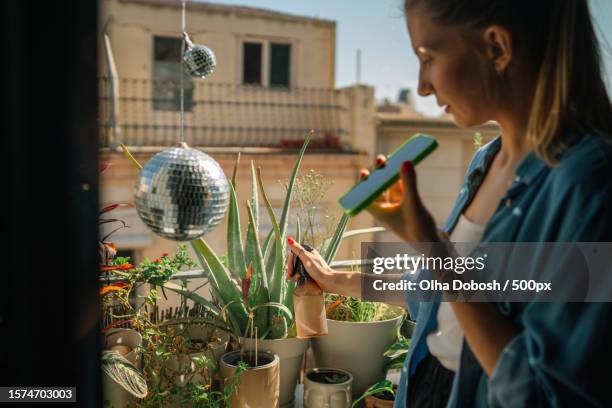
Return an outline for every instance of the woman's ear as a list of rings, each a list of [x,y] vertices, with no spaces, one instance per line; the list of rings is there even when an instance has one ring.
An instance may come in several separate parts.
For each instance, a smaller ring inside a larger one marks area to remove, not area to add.
[[[491,60],[497,72],[501,74],[505,71],[512,60],[513,55],[512,38],[510,31],[506,28],[500,25],[493,25],[484,30],[483,37],[487,57]]]

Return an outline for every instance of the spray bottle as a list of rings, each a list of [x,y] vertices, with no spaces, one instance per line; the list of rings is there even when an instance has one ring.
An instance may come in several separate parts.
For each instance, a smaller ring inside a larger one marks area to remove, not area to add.
[[[292,276],[298,275],[296,286],[293,295],[293,300],[296,326],[297,334],[297,338],[306,338],[322,336],[328,334],[327,321],[323,291],[320,287],[309,275],[303,265],[299,257],[294,255],[293,260]],[[313,248],[306,244],[301,244],[305,251],[312,252]]]

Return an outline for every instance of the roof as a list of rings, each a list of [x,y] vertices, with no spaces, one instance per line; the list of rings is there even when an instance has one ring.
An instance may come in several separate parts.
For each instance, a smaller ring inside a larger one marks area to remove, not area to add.
[[[244,6],[236,5],[230,5],[199,1],[194,1],[190,0],[186,2],[186,11],[210,13],[233,14],[250,17],[256,17],[295,22],[310,23],[335,26],[336,22],[332,20],[321,19],[316,17],[301,16],[267,9]],[[177,8],[181,7],[181,0],[119,0],[120,3],[129,4],[158,7]]]
[[[404,127],[408,126],[425,127],[434,127],[457,128],[457,126],[453,119],[452,115],[446,114],[436,117],[430,117],[420,114],[400,114],[394,113],[378,112],[376,116],[379,127]],[[499,125],[492,121],[481,125],[477,128],[481,128],[495,130],[499,128]]]

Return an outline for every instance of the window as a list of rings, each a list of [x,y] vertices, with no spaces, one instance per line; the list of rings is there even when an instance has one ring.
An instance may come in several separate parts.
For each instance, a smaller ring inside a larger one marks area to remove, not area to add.
[[[242,83],[249,85],[259,85],[277,87],[289,87],[291,80],[290,76],[291,70],[291,44],[276,43],[268,42],[243,42],[242,67]]]
[[[270,86],[276,86],[289,87],[290,81],[290,62],[291,46],[288,44],[280,44],[272,43],[270,46],[270,73],[269,82]]]
[[[153,109],[160,110],[180,111],[180,75],[183,75],[183,84],[185,91],[184,95],[185,97],[184,109],[191,112],[193,105],[193,90],[194,84],[192,78],[182,70],[181,61],[181,54],[182,39],[180,38],[155,36],[153,47]]]
[[[244,43],[243,52],[243,84],[249,84],[262,85],[262,43],[246,43]]]

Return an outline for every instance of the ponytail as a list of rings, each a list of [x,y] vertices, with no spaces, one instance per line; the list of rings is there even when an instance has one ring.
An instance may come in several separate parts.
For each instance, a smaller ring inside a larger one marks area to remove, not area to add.
[[[551,166],[557,163],[556,157],[567,147],[565,141],[568,131],[594,131],[609,139],[612,133],[612,109],[602,76],[600,51],[588,7],[587,2],[582,0],[557,0],[551,18],[551,24],[543,58],[537,79],[527,132],[527,138],[539,156]]]

